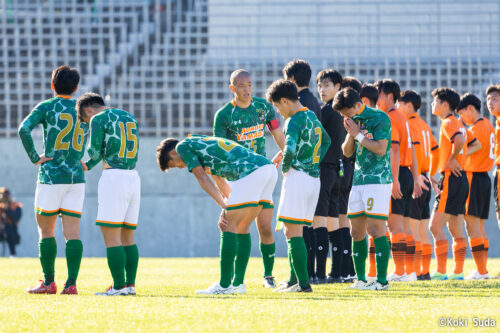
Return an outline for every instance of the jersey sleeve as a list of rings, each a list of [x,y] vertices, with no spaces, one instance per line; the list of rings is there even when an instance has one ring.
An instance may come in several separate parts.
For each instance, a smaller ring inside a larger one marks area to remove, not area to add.
[[[442,127],[443,132],[445,136],[449,141],[453,143],[454,139],[456,135],[461,134],[460,129],[457,125],[450,121],[446,120],[445,121]]]
[[[477,135],[473,133],[470,129],[468,129],[466,130],[467,136],[467,141],[466,139],[467,146],[470,146],[472,144],[476,141],[477,141]],[[478,133],[479,135],[481,134],[479,133]]]
[[[176,145],[176,151],[180,158],[185,162],[189,172],[190,172],[195,168],[198,166],[201,166],[201,163],[197,156],[194,152],[190,146],[188,142],[184,141]]]
[[[213,136],[217,137],[228,138],[227,130],[229,126],[227,119],[228,118],[224,115],[223,108],[216,113],[214,121],[213,132]]]
[[[297,152],[297,144],[299,140],[299,129],[295,122],[290,121],[288,124],[285,135],[285,147],[283,152],[282,167],[282,171],[285,172],[289,171],[292,162]]]
[[[266,107],[266,124],[269,130],[270,131],[274,130],[280,127],[279,123],[276,117],[276,113],[273,107],[270,103],[267,102],[265,103]]]
[[[396,119],[393,120],[393,118],[389,117],[390,118],[391,132],[391,142],[399,144],[399,143],[401,139],[401,129],[397,126],[396,121]]]
[[[98,117],[93,117],[90,123],[90,143],[87,151],[90,159],[85,162],[89,170],[96,166],[102,159],[103,142],[105,135],[104,127],[100,123]]]
[[[430,127],[429,129],[430,139],[430,143],[431,151],[433,151],[439,148],[439,145],[431,130],[430,131]]]
[[[387,115],[383,114],[382,113],[376,126],[375,127],[373,135],[375,141],[382,140],[393,140],[393,135],[392,133],[394,132],[395,128],[392,127],[392,123]]]
[[[29,157],[32,163],[36,163],[41,159],[35,148],[31,134],[31,132],[37,125],[42,123],[45,117],[45,110],[39,103],[24,120],[21,124],[18,130],[19,135],[21,139],[23,146]]]

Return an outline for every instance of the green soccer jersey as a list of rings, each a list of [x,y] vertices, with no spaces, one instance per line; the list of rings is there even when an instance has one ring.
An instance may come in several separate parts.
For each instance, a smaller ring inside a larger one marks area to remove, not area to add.
[[[195,167],[202,166],[207,173],[225,178],[230,181],[234,181],[246,176],[262,166],[272,163],[264,157],[230,140],[222,138],[199,135],[192,135],[177,144],[176,151],[180,157],[186,164],[187,168],[191,172]]]
[[[19,134],[25,149],[30,159],[33,163],[37,163],[40,159],[39,155],[34,146],[31,131],[40,123],[43,129],[43,154],[53,159],[44,163],[40,166],[38,178],[38,183],[43,184],[66,184],[85,183],[84,173],[80,161],[83,156],[88,132],[88,124],[78,122],[75,107],[76,101],[69,96],[58,96],[42,102],[38,104],[24,120],[19,128]]]
[[[282,170],[285,174],[291,168],[302,171],[315,178],[320,177],[319,164],[326,153],[331,143],[330,137],[327,133],[314,113],[306,108],[297,111],[297,113],[286,120],[284,125],[285,141],[285,148],[283,153]]]
[[[261,98],[253,97],[251,103],[248,108],[242,109],[236,105],[234,99],[216,112],[214,123],[213,136],[230,139],[259,154],[265,156],[265,124],[277,118],[275,112],[271,104]]]
[[[139,141],[139,134],[138,123],[134,116],[125,111],[113,108],[109,108],[92,117],[90,124],[90,144],[88,149],[88,153],[90,158],[86,163],[90,171],[102,158],[111,168],[120,169],[134,169],[138,159]]]
[[[392,176],[390,156],[391,140],[391,126],[390,119],[387,114],[379,110],[365,106],[359,113],[353,117],[354,122],[359,122],[361,131],[367,139],[374,140],[380,140],[384,139],[388,141],[386,152],[383,156],[378,155],[370,151],[364,147],[356,140],[355,167],[353,181],[353,185],[377,184],[389,184],[393,182]]]

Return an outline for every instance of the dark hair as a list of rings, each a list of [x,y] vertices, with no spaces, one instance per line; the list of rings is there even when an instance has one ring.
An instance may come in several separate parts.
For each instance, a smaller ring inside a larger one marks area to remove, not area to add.
[[[492,93],[496,92],[500,94],[500,84],[492,85],[494,84],[490,85],[489,85],[486,90],[486,96],[487,96]]]
[[[345,88],[349,87],[355,90],[359,93],[360,93],[362,86],[362,85],[361,81],[354,77],[350,76],[346,76],[345,78],[344,76],[341,86],[341,88]]]
[[[332,107],[335,111],[340,112],[344,109],[348,109],[354,107],[357,102],[362,102],[360,97],[357,91],[352,88],[348,87],[343,89],[337,93],[333,100]]]
[[[284,75],[285,79],[293,79],[296,83],[298,87],[305,87],[309,86],[309,84],[311,77],[311,68],[308,62],[300,59],[296,59],[286,64],[282,71],[283,75]]]
[[[297,88],[294,83],[288,80],[278,79],[271,84],[266,91],[266,98],[270,103],[277,102],[282,98],[288,99],[292,101],[298,101],[298,95]]]
[[[86,117],[86,112],[85,114],[84,108],[89,107],[95,108],[99,106],[105,106],[105,103],[101,96],[95,93],[86,93],[82,95],[77,99],[76,106],[77,116],[80,121],[83,122]]]
[[[377,89],[380,95],[380,92],[384,92],[386,94],[392,94],[393,96],[393,101],[395,102],[399,99],[400,95],[400,87],[398,83],[395,80],[391,79],[383,79],[375,82],[374,85]]]
[[[442,88],[437,88],[433,90],[431,94],[432,96],[433,97],[438,99],[442,102],[447,102],[451,110],[451,111],[455,111],[460,101],[460,97],[458,93],[453,89],[452,88],[440,87]]]
[[[71,68],[66,65],[62,65],[64,66],[60,66],[53,70],[52,75],[51,82],[53,83],[54,89],[57,94],[72,95],[77,87],[80,79],[80,75],[77,69]]]
[[[180,141],[174,138],[167,138],[161,141],[161,142],[156,148],[157,163],[161,171],[166,172],[169,168],[168,163],[171,159],[169,153],[173,150],[175,150],[176,146],[179,142]]]
[[[398,100],[406,103],[410,103],[413,105],[414,111],[417,111],[421,106],[421,96],[414,90],[406,90],[401,93],[401,94]]]
[[[378,97],[378,91],[376,87],[374,85],[370,84],[364,84],[361,89],[360,93],[360,97],[363,98],[363,97],[368,98],[370,102],[372,105],[376,105],[376,104]]]
[[[477,112],[480,112],[481,108],[481,102],[479,98],[473,94],[471,93],[466,93],[461,96],[460,101],[457,107],[457,111],[461,110],[465,108],[470,105],[474,107]]]
[[[337,71],[333,69],[326,69],[319,72],[316,77],[316,82],[319,83],[319,82],[324,80],[328,80],[335,85],[338,84],[342,84],[342,78],[341,74]]]

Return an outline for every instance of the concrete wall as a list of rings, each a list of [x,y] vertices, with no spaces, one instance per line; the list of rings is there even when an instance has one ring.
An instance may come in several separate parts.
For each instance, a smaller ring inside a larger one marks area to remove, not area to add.
[[[163,175],[156,166],[155,147],[162,138],[141,138],[138,168],[142,182],[142,199],[139,226],[136,232],[136,239],[142,256],[153,257],[194,257],[217,256],[219,249],[219,232],[216,225],[220,210],[213,200],[200,188],[195,178],[185,170],[173,170]],[[33,203],[38,168],[31,165],[18,138],[0,140],[0,186],[6,186],[11,189],[12,195],[24,205],[24,215],[20,223],[21,244],[18,248],[19,256],[38,256],[38,235],[33,210]],[[94,224],[97,213],[97,183],[101,173],[100,165],[87,174],[86,199],[81,224],[81,235],[84,245],[84,256],[105,256],[105,248],[99,228]],[[490,252],[492,256],[500,256],[500,246],[497,241],[500,237],[500,232],[497,226],[494,209],[492,204],[490,219],[485,223],[490,240]],[[286,256],[286,242],[281,232],[276,234],[277,255]],[[56,229],[56,236],[58,243],[58,255],[64,256],[64,241],[59,220]],[[252,226],[252,255],[259,256],[258,239],[255,226]],[[277,150],[276,145],[268,137],[268,150],[270,158]],[[274,194],[275,203],[279,203],[280,178]],[[41,143],[41,139],[34,139]]]

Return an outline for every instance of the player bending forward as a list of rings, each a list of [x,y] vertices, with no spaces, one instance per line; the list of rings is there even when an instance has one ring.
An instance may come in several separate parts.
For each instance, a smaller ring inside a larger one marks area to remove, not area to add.
[[[272,195],[277,179],[277,172],[275,166],[264,157],[228,139],[198,135],[188,137],[182,141],[172,138],[164,139],[157,148],[157,160],[159,168],[165,172],[171,168],[187,168],[197,179],[200,185],[216,202],[223,209],[218,224],[221,234],[220,259],[220,281],[204,290],[197,290],[197,294],[243,294],[247,292],[243,283],[246,269],[251,252],[245,248],[251,245],[249,229],[251,223],[258,215],[264,206],[272,206]],[[241,241],[249,245],[244,247],[238,246]],[[215,184],[210,180],[208,173],[214,178]],[[226,180],[233,182],[230,188]]]
[[[90,159],[84,163],[84,170],[89,170],[103,160],[103,171],[98,186],[98,210],[96,224],[100,226],[105,242],[108,265],[113,279],[113,284],[105,292],[95,294],[103,296],[135,295],[135,281],[139,258],[138,249],[134,239],[134,232],[137,227],[140,204],[140,178],[135,168],[139,146],[138,124],[134,116],[125,111],[105,106],[103,99],[95,93],[86,93],[78,98],[76,107],[79,119],[90,124],[90,144],[88,151]]]
[[[344,125],[348,133],[342,148],[346,157],[356,155],[353,184],[349,199],[347,216],[351,220],[353,241],[352,252],[357,280],[349,289],[372,290],[386,290],[390,287],[387,282],[387,271],[390,249],[389,243],[385,234],[385,224],[388,218],[392,186],[392,177],[390,156],[391,128],[390,119],[384,112],[370,108],[363,104],[359,95],[356,91],[350,88],[344,88],[334,97],[333,109],[345,116]],[[368,248],[365,235],[367,231],[374,239],[377,274],[377,279],[367,282],[365,274],[365,263],[368,253]]]

